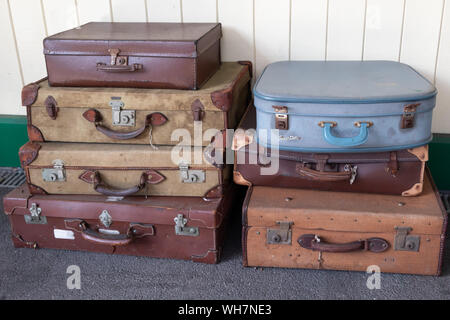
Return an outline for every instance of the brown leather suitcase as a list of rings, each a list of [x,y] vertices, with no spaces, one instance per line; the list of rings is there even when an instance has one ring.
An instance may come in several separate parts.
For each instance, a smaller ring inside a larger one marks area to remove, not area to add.
[[[18,248],[46,248],[89,251],[106,253],[190,260],[205,263],[218,263],[223,246],[226,223],[232,212],[233,188],[228,188],[225,198],[205,202],[200,198],[186,197],[124,197],[61,195],[31,195],[25,184],[4,196],[4,210],[10,219],[13,244]]]
[[[281,188],[260,187],[256,186],[249,188],[243,208],[243,265],[250,266],[367,271],[368,266],[378,266],[381,273],[399,273],[433,275],[440,275],[447,220],[447,215],[428,170],[422,196],[405,198],[400,196],[319,191]]]
[[[145,195],[174,196],[195,196],[207,199],[222,197],[224,188],[231,180],[231,166],[215,166],[209,162],[210,157],[207,153],[212,149],[205,147],[185,147],[159,146],[157,150],[145,145],[67,143],[47,142],[28,142],[19,149],[19,157],[23,168],[32,194],[85,194],[117,196]]]
[[[223,63],[217,72],[200,90],[180,90],[113,88],[80,88],[50,87],[48,81],[42,80],[24,87],[22,93],[22,105],[27,106],[28,134],[30,141],[46,142],[83,142],[170,145],[180,144],[189,145],[194,144],[194,139],[198,139],[196,143],[206,145],[210,142],[202,134],[211,129],[219,130],[236,127],[243,115],[250,99],[251,63],[246,61]],[[190,134],[191,140],[183,139],[179,142],[177,136],[172,140],[173,130],[181,128]]]
[[[305,153],[279,150],[277,155],[273,150],[262,148],[257,142],[255,127],[255,108],[250,106],[234,135],[232,148],[235,152],[234,179],[235,183],[245,185],[299,188],[322,190],[388,194],[408,196],[416,196],[422,192],[425,166],[428,156],[428,146],[389,152],[363,153]]]
[[[216,72],[220,64],[220,39],[222,35],[220,23],[129,23],[91,22],[76,28],[53,35],[44,39],[44,51],[50,86],[76,86],[157,88],[198,89]]]

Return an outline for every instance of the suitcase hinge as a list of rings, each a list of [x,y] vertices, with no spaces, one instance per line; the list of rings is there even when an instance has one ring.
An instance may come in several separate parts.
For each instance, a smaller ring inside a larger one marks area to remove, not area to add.
[[[189,170],[189,166],[185,163],[180,163],[179,165],[180,175],[182,183],[203,183],[205,180],[205,171],[203,170]]]
[[[41,215],[42,209],[38,207],[36,203],[32,203],[30,209],[29,208],[30,215],[24,215],[25,222],[28,224],[47,224],[47,220],[46,217],[42,216]]]
[[[291,226],[294,222],[286,221],[278,221],[276,222],[279,226],[279,228],[271,228],[267,229],[267,244],[289,244],[289,246],[292,242],[292,233]]]
[[[120,97],[111,97],[111,102],[110,100],[109,105],[112,109],[112,124],[118,126],[135,126],[135,110],[122,110],[123,106],[124,108],[124,103],[122,102]]]
[[[394,250],[401,251],[412,251],[416,252],[419,251],[420,243],[420,236],[418,236],[408,235],[408,233],[412,231],[412,228],[408,227],[395,227],[396,233],[394,241]]]
[[[199,231],[198,227],[186,227],[187,219],[188,218],[184,218],[183,214],[179,214],[174,218],[175,226],[175,234],[177,235],[190,236],[197,236],[199,235]]]
[[[288,117],[288,108],[285,106],[272,106],[275,112],[275,129],[284,130],[288,130],[288,122],[289,124]]]
[[[49,182],[57,182],[66,181],[64,165],[64,161],[57,159],[52,162],[53,164],[53,168],[47,168],[42,170],[42,177],[44,181]]]
[[[419,103],[416,104],[414,104],[406,105],[404,108],[400,126],[402,130],[403,129],[413,128],[414,126],[414,122],[415,114],[417,107],[421,104]]]

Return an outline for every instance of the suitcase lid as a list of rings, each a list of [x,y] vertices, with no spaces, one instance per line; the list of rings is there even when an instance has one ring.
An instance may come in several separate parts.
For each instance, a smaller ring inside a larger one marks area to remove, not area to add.
[[[410,66],[402,63],[391,61],[280,61],[267,66],[255,84],[254,91],[254,96],[264,100],[286,102],[344,104],[357,103],[380,103],[412,101],[425,99],[433,97],[437,92],[433,85]]]
[[[413,234],[428,234],[441,235],[445,229],[445,224],[447,216],[441,200],[428,171],[424,181],[423,193],[416,197],[408,197],[372,194],[336,192],[324,191],[262,187],[253,187],[249,199],[246,199],[248,206],[244,206],[244,224],[249,226],[268,227],[275,227],[278,221],[292,222],[292,228],[313,229],[321,229],[330,231],[384,233],[396,233],[396,227],[410,227]]]
[[[195,58],[221,38],[221,23],[150,23],[90,22],[79,27],[50,36],[44,39],[44,54],[54,55],[110,55],[107,49],[120,49],[120,55],[135,56],[176,57]]]
[[[188,219],[186,227],[194,227],[214,229],[219,227],[223,221],[227,212],[224,213],[225,203],[231,201],[234,190],[231,186],[226,190],[223,198],[206,201],[199,197],[165,197],[161,196],[139,197],[111,197],[99,195],[31,195],[25,182],[23,185],[15,189],[4,197],[4,211],[6,215],[29,215],[31,207],[40,208],[40,216],[68,219],[98,219],[103,210],[107,210],[113,221],[119,221],[165,225],[175,225],[174,218],[181,214]]]

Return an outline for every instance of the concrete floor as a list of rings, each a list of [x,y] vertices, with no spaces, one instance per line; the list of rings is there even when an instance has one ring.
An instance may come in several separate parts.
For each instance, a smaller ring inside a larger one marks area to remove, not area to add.
[[[369,290],[366,285],[368,274],[361,272],[350,272],[315,270],[260,268],[243,268],[241,262],[240,235],[240,211],[235,211],[226,242],[221,263],[217,265],[207,265],[181,261],[128,256],[117,256],[83,252],[48,250],[15,249],[11,243],[9,222],[5,214],[0,214],[0,299],[223,299],[261,299],[265,300],[278,299],[450,299],[450,249],[444,255],[443,275],[439,277],[381,274],[381,289]],[[69,275],[66,271],[69,265],[78,265],[81,271],[81,289],[67,290],[66,282]],[[0,189],[0,197],[10,190]]]

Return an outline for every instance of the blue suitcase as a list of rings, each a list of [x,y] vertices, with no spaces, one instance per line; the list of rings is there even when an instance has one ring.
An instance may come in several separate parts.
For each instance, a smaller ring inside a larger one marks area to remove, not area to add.
[[[432,115],[437,92],[434,86],[411,67],[401,63],[390,61],[283,61],[268,65],[257,81],[254,88],[254,103],[257,110],[258,143],[264,146],[285,150],[305,152],[372,152],[389,151],[412,148],[427,144],[432,139],[431,130]]]

